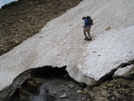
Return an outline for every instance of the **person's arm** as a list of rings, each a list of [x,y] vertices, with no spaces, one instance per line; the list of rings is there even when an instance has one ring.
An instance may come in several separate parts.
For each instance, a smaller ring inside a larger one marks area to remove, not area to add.
[[[87,25],[87,19],[84,19],[84,27],[88,26]]]

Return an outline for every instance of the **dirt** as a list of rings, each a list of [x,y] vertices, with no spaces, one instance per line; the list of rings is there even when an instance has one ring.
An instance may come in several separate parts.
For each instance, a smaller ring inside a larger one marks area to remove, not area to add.
[[[28,38],[38,33],[45,24],[49,21],[61,15],[67,11],[69,9],[77,5],[81,0],[40,0],[28,0],[22,1],[24,0],[19,0],[19,2],[18,4],[14,3],[9,5],[10,6],[3,7],[3,9],[0,9],[0,48],[0,55],[1,55],[9,51],[19,44],[21,43]]]

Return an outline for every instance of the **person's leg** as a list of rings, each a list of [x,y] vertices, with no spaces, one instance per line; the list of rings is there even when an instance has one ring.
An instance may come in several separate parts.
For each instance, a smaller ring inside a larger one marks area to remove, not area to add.
[[[92,27],[87,27],[88,39],[93,39],[91,38],[90,29]]]
[[[85,27],[83,33],[84,31],[85,39],[87,39],[89,37],[86,35],[87,29],[87,27]]]

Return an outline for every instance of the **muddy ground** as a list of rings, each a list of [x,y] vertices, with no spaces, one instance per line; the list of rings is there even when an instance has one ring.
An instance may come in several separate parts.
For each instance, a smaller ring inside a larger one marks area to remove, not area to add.
[[[103,83],[99,85],[97,85],[93,87],[89,87],[85,85],[82,85],[70,78],[67,73],[57,76],[52,74],[48,76],[44,77],[37,77],[35,76],[24,83],[23,82],[22,88],[17,89],[13,97],[12,96],[12,101],[31,101],[32,98],[36,99],[38,96],[40,92],[39,90],[42,84],[44,84],[46,88],[43,88],[45,92],[49,92],[47,96],[47,100],[45,101],[134,101],[134,79],[133,77],[128,79],[129,78],[109,78]],[[41,0],[43,1],[37,0],[19,0],[19,3],[13,3],[9,5],[3,7],[0,11],[0,55],[1,55],[9,51],[21,43],[28,38],[38,33],[45,24],[52,19],[57,17],[61,15],[67,11],[69,9],[77,5],[81,0]],[[64,94],[66,96],[60,96]]]

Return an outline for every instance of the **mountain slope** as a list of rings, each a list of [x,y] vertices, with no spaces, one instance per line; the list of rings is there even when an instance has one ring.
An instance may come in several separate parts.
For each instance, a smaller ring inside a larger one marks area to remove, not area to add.
[[[75,0],[67,0],[69,1],[63,0],[20,0],[12,2],[8,5],[6,5],[2,8],[4,9],[0,9],[0,46],[0,55],[1,55],[9,51],[19,44],[26,40],[26,39],[39,32],[42,27],[49,21],[61,15],[67,11],[69,9],[76,6],[81,0],[73,1]]]

